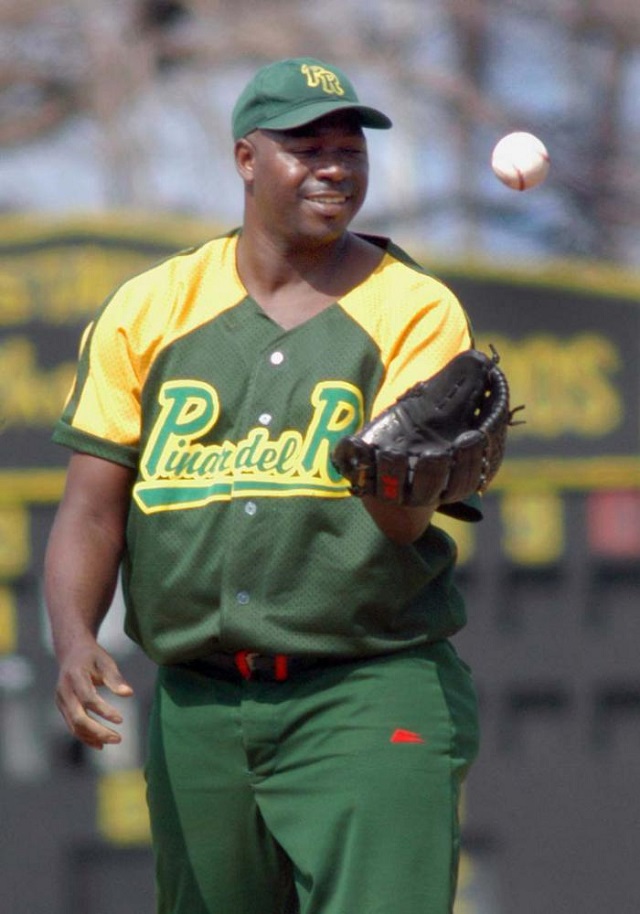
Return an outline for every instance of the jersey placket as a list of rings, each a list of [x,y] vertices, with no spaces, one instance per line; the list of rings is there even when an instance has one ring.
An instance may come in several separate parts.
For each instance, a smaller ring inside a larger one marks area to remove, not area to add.
[[[226,649],[249,648],[254,646],[254,640],[260,628],[261,613],[268,598],[268,586],[263,569],[265,553],[275,532],[278,498],[261,498],[258,494],[243,494],[243,473],[236,469],[232,491],[228,532],[231,548],[227,548],[227,556],[222,581],[221,608],[221,643]],[[292,383],[285,341],[281,338],[274,341],[257,355],[256,367],[245,389],[244,405],[236,427],[238,440],[245,439],[253,429],[264,429],[272,440],[282,432],[283,417],[278,414],[278,403],[282,404],[287,401],[278,397],[277,389]]]

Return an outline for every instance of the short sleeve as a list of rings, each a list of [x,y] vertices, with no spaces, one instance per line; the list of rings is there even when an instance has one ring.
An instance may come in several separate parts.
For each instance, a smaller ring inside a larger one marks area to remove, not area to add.
[[[130,333],[119,315],[127,313],[127,293],[121,289],[108,301],[95,321],[90,324],[83,336],[75,378],[61,417],[54,430],[53,440],[66,446],[134,466],[140,438],[140,379],[135,355],[130,340]]]

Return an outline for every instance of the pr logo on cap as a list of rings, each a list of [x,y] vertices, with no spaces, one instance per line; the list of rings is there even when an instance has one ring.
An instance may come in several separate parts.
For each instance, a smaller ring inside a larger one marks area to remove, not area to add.
[[[306,78],[307,84],[310,88],[316,88],[320,86],[323,92],[327,94],[342,96],[346,93],[340,83],[338,76],[333,72],[319,65],[315,65],[303,64],[300,69]]]

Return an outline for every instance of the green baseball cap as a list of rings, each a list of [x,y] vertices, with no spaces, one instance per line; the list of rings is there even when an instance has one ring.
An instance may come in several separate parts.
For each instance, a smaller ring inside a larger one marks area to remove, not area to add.
[[[352,110],[357,112],[362,126],[379,129],[389,129],[393,124],[386,115],[374,108],[361,104],[352,83],[340,69],[313,58],[302,57],[282,60],[261,68],[252,79],[238,98],[232,113],[232,127],[234,141],[257,129],[285,130],[301,126],[338,110]]]

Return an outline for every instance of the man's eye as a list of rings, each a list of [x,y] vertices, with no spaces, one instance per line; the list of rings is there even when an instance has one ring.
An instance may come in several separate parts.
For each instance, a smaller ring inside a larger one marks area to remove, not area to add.
[[[290,151],[295,155],[301,157],[312,157],[319,156],[324,154],[338,156],[346,158],[360,158],[364,153],[363,149],[350,147],[334,150],[333,152],[324,150],[320,147],[316,146],[305,146],[303,147],[297,147]]]
[[[306,145],[304,146],[298,146],[290,148],[290,152],[295,155],[303,156],[316,155],[319,151],[319,147],[315,146],[310,146]]]

